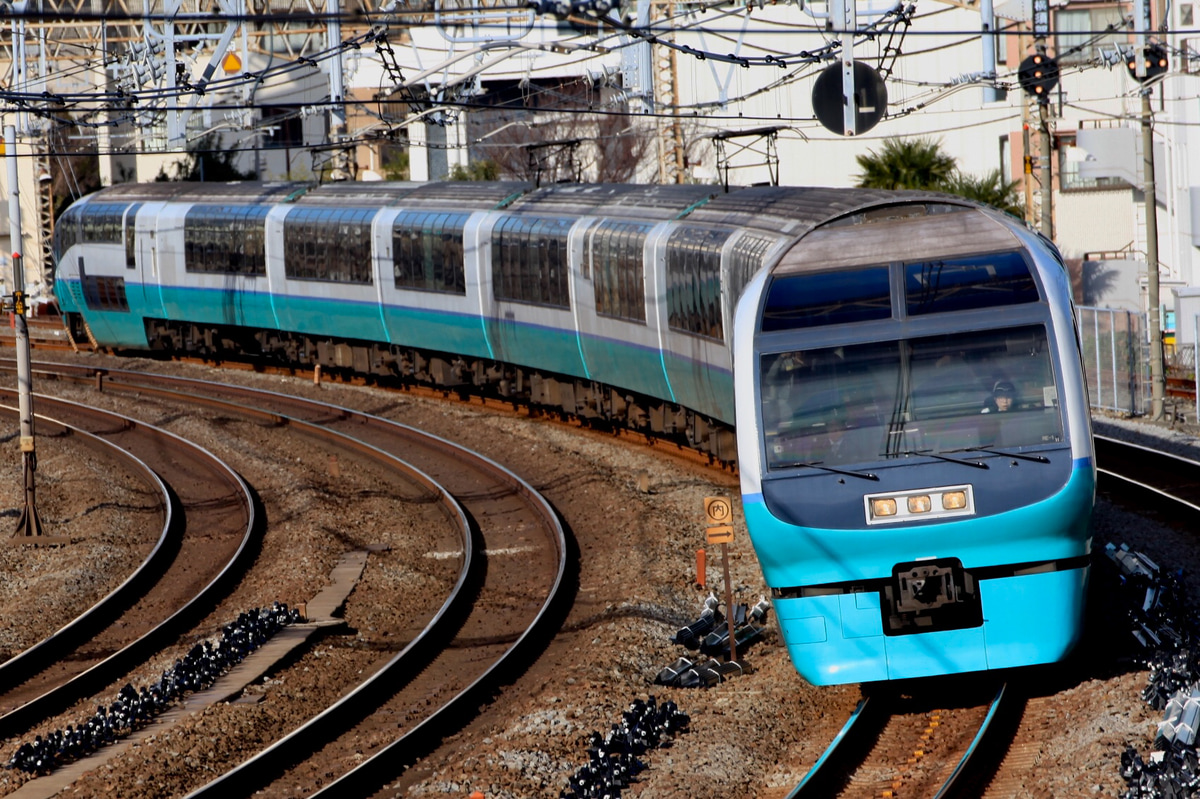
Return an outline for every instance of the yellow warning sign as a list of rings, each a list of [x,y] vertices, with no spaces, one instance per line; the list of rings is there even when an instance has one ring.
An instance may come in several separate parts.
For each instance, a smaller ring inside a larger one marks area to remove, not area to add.
[[[705,511],[707,518],[708,525],[728,525],[732,520],[732,507],[729,499],[725,497],[705,497],[704,502]]]
[[[732,543],[733,538],[733,527],[730,525],[709,526],[706,531],[707,541],[709,545],[724,544]]]

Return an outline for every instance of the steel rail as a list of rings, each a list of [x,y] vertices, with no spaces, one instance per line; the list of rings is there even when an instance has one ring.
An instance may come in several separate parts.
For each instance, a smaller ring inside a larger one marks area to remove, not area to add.
[[[151,571],[160,565],[159,561],[166,557],[172,534],[180,535],[183,527],[172,523],[178,511],[177,504],[158,474],[141,459],[113,443],[82,429],[38,413],[35,417],[38,424],[56,426],[66,435],[83,439],[90,446],[111,451],[110,455],[127,463],[131,473],[143,482],[151,493],[159,494],[164,518],[161,530],[152,549],[133,573],[92,606],[46,638],[0,664],[0,694],[10,690],[44,667],[47,661],[59,657],[92,635],[97,625],[118,614],[143,592],[146,582],[157,578]],[[4,411],[15,415],[19,409],[6,405],[0,407]],[[4,717],[0,717],[0,737],[3,737]]]
[[[999,688],[977,733],[953,772],[934,796],[934,799],[949,799],[956,796],[967,796],[970,789],[969,782],[972,776],[973,767],[982,753],[991,751],[986,748],[990,745],[997,746],[996,741],[988,740],[998,733],[999,722],[1019,700],[1014,695],[1015,691],[1005,682]]]
[[[169,616],[138,638],[59,686],[0,717],[0,737],[13,737],[72,702],[80,695],[99,690],[144,660],[162,641],[183,631],[192,613],[214,598],[237,572],[246,565],[251,551],[249,545],[257,530],[258,520],[252,495],[244,480],[226,464],[209,451],[170,432],[125,416],[73,402],[38,394],[35,398],[39,405],[54,404],[109,421],[118,420],[123,431],[135,429],[147,431],[164,442],[170,442],[173,452],[192,452],[198,462],[203,461],[222,474],[240,498],[247,521],[236,550],[220,570],[201,590]],[[177,514],[173,519],[180,524],[184,524]]]
[[[786,799],[807,799],[811,797],[828,796],[837,773],[846,767],[847,751],[859,742],[865,727],[874,722],[867,713],[874,708],[869,697],[864,697],[858,703],[846,722],[818,759],[792,791],[788,793]]]
[[[495,684],[497,676],[528,647],[533,636],[541,631],[562,596],[567,562],[567,537],[556,512],[544,498],[520,477],[494,461],[447,440],[394,421],[350,409],[287,394],[227,384],[210,384],[197,379],[120,370],[102,370],[105,379],[97,382],[117,391],[124,389],[238,410],[274,424],[300,425],[311,433],[344,435],[315,422],[309,422],[277,412],[185,392],[173,387],[202,387],[244,395],[269,398],[273,403],[289,402],[325,415],[333,411],[336,416],[329,422],[348,421],[381,426],[403,436],[435,443],[438,447],[462,461],[481,463],[518,491],[542,515],[544,527],[551,531],[557,561],[553,582],[532,621],[498,658],[468,685],[414,728],[320,792],[356,790],[378,782],[378,774],[408,757],[403,750],[430,727],[455,714]],[[377,690],[394,691],[395,681],[409,676],[411,660],[424,654],[415,652],[416,640],[390,660],[381,670],[336,703],[263,751],[188,796],[197,797],[228,793],[232,788],[261,783],[262,779],[295,761],[297,751],[307,752],[330,736],[337,720],[352,713],[352,707],[368,703]],[[97,370],[80,370],[75,379],[92,380]],[[438,614],[437,621],[447,614],[446,606]]]

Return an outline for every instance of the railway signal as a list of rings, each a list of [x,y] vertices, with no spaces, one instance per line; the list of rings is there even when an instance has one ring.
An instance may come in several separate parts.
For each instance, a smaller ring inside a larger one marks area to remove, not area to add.
[[[1049,94],[1058,83],[1060,74],[1060,70],[1056,60],[1042,53],[1036,53],[1024,59],[1019,66],[1018,75],[1018,81],[1022,89],[1027,93],[1038,98],[1038,103],[1049,103]]]
[[[1160,44],[1149,44],[1142,50],[1142,60],[1144,64],[1144,76],[1138,76],[1138,58],[1136,54],[1131,52],[1126,59],[1126,65],[1132,77],[1140,82],[1145,83],[1165,73],[1169,68],[1169,58],[1165,47]]]

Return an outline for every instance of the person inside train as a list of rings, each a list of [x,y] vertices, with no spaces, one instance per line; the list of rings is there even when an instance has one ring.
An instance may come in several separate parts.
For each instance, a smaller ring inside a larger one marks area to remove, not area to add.
[[[1012,410],[1015,396],[1015,389],[1012,383],[1006,380],[1000,380],[995,383],[990,396],[986,401],[981,413],[989,413],[993,412],[1004,413]]]

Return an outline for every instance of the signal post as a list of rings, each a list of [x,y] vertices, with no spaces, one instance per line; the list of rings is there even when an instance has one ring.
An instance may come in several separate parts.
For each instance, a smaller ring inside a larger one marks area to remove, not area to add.
[[[721,548],[725,594],[726,616],[730,648],[730,662],[736,662],[737,658],[732,589],[729,566],[728,545],[733,540],[732,511],[730,500],[725,497],[705,497],[704,504],[708,524],[706,535],[708,545],[719,544]]]

